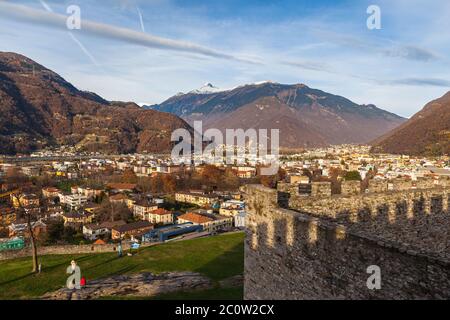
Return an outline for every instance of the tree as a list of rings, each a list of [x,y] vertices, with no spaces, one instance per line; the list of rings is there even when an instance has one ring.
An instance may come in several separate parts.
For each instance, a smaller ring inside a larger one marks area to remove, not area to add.
[[[157,176],[152,177],[151,182],[151,191],[154,193],[158,193],[162,191],[163,189],[163,184],[162,179],[160,174],[155,175]]]
[[[349,171],[344,175],[344,179],[347,181],[362,181],[360,173],[357,171]]]
[[[275,188],[276,184],[276,176],[269,176],[265,175],[267,176],[261,176],[260,179],[260,183],[266,187],[273,188]]]
[[[226,188],[229,189],[233,190],[238,189],[240,185],[240,181],[234,171],[229,168],[228,167],[225,171],[224,178],[223,182]]]
[[[123,203],[114,203],[109,201],[109,199],[105,199],[102,203],[98,212],[96,216],[98,221],[101,222],[111,221],[113,222],[118,220],[131,221],[133,217],[132,213],[128,207]]]
[[[269,176],[260,176],[260,183],[267,187],[274,188],[276,188],[278,182],[284,180],[286,176],[286,171],[281,168],[280,167],[277,173],[277,174]]]
[[[113,205],[114,207],[114,211],[115,217],[114,215],[115,220],[122,220],[126,222],[130,222],[132,220],[133,216],[132,212],[130,210],[125,203],[118,203]]]
[[[0,238],[8,238],[9,235],[8,230],[9,229],[3,228],[5,229],[0,229]]]
[[[65,227],[63,232],[62,239],[67,243],[73,243],[75,237],[77,233],[77,232],[73,227],[67,226],[69,227]]]
[[[11,195],[15,201],[17,201],[18,206],[18,210],[24,214],[26,218],[27,222],[28,233],[29,235],[32,251],[32,258],[33,266],[32,273],[37,273],[38,271],[38,257],[36,240],[33,229],[31,219],[31,211],[27,211],[23,206],[18,195],[17,194],[13,194]]]
[[[47,226],[47,230],[45,242],[47,244],[52,244],[57,243],[62,240],[64,233],[64,222],[61,220],[56,220],[58,221],[53,221],[48,224]]]
[[[223,172],[217,167],[213,165],[206,165],[201,172],[201,175],[203,179],[211,184],[215,185],[220,183],[222,179],[223,175]]]
[[[174,177],[174,176],[166,174],[162,176],[162,180],[163,188],[164,192],[169,193],[175,192],[176,190],[176,181]]]
[[[138,179],[135,173],[130,169],[126,169],[123,174],[122,177],[121,182],[126,183],[131,183],[136,184],[138,181]]]
[[[139,178],[138,182],[138,186],[140,190],[144,193],[147,193],[152,191],[152,187],[151,178],[147,177],[141,177],[143,178]]]

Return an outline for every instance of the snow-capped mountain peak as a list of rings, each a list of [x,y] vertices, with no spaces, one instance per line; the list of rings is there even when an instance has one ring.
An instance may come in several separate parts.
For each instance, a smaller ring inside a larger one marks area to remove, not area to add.
[[[205,83],[201,88],[191,91],[191,93],[202,94],[206,94],[220,92],[224,90],[222,90],[210,83]]]

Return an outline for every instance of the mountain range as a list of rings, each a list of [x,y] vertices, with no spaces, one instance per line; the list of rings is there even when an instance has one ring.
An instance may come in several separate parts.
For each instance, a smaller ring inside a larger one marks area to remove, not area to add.
[[[268,81],[245,85],[230,90],[221,90],[209,83],[197,90],[191,91],[185,94],[180,93],[157,105],[145,106],[143,108],[171,113],[182,118],[192,125],[193,121],[202,120],[204,129],[215,128],[222,130],[229,129],[280,129],[280,146],[289,148],[325,146],[331,144],[358,143],[367,143],[384,134],[403,123],[406,119],[371,105],[359,105],[343,97],[312,88],[302,84],[288,85]]]
[[[377,152],[381,152],[416,155],[439,155],[450,154],[450,91],[440,98],[432,101],[426,105],[423,109],[399,127],[375,140],[373,143],[374,147],[373,150]]]
[[[172,149],[171,133],[178,128],[192,129],[186,122],[174,115],[152,110],[145,110],[134,103],[126,102],[110,102],[93,93],[81,91],[54,72],[26,57],[15,53],[0,52],[0,154],[28,153],[45,146],[74,145],[80,150],[105,152],[109,153],[152,152],[168,151]]]
[[[132,102],[120,102],[108,101],[94,93],[79,90],[56,73],[26,57],[15,53],[0,52],[0,154],[28,153],[46,146],[72,145],[81,150],[112,153],[151,152],[166,152],[172,149],[171,134],[175,129],[184,128],[192,132],[190,124],[195,120],[202,120],[204,129],[213,128],[224,129],[280,129],[280,146],[289,148],[312,147],[346,143],[372,143],[376,152],[400,153],[417,155],[424,154],[450,154],[450,92],[426,105],[421,111],[408,120],[372,105],[359,105],[341,96],[335,95],[300,84],[288,85],[268,81],[240,86],[232,89],[222,90],[209,83],[198,89],[185,93],[180,93],[157,105],[140,107]]]

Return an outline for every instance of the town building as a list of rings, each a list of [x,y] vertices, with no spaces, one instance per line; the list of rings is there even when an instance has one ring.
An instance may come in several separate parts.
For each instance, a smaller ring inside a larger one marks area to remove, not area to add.
[[[84,238],[92,241],[96,240],[100,238],[105,239],[110,237],[111,235],[112,229],[115,227],[121,226],[126,224],[126,222],[122,220],[118,221],[112,222],[104,222],[100,224],[87,224],[83,225],[83,234]]]
[[[184,224],[179,224],[156,228],[144,234],[142,238],[142,242],[163,242],[179,237],[189,235],[187,234],[199,233],[203,231],[202,225],[197,225],[190,223],[186,223]]]
[[[133,216],[142,220],[148,220],[147,217],[148,214],[158,209],[158,205],[157,204],[145,201],[139,201],[141,202],[134,203],[133,206]]]
[[[140,236],[144,234],[153,229],[154,229],[154,225],[151,223],[147,221],[139,221],[137,222],[131,223],[119,226],[112,228],[112,232],[111,236],[113,240],[115,240],[122,239],[126,237],[130,237],[131,238]]]
[[[58,197],[60,192],[62,192],[58,189],[53,187],[42,188],[42,193],[44,198],[54,198]]]
[[[232,167],[234,168],[232,169],[239,178],[245,179],[249,179],[255,176],[256,176],[257,172],[256,168],[247,166],[240,166],[236,167]]]
[[[194,204],[200,206],[210,206],[212,205],[219,200],[218,196],[216,195],[193,192],[177,192],[175,195],[175,200],[179,202]]]
[[[120,192],[132,192],[135,190],[136,190],[137,185],[136,184],[124,183],[109,183],[108,185],[107,183],[107,188],[111,190],[111,191]]]
[[[64,204],[70,208],[71,210],[75,210],[80,208],[88,202],[88,198],[85,195],[76,193],[77,194],[69,194],[59,193],[60,203]]]
[[[234,216],[234,226],[238,228],[245,228],[246,226],[247,213],[245,211],[241,211],[241,212]]]
[[[14,223],[10,225],[9,226],[9,236],[10,238],[17,237],[23,237],[28,238],[30,235],[28,229],[28,223],[24,222],[25,223]],[[31,222],[31,229],[32,227],[34,237],[39,237],[39,236],[47,231],[47,225],[41,221],[33,221],[35,222]]]
[[[27,167],[22,167],[22,173],[27,176],[32,177],[36,177],[40,175],[40,168],[35,166],[25,166]]]
[[[93,222],[94,215],[90,213],[84,212],[68,212],[63,214],[64,225],[80,225],[89,224]]]
[[[152,211],[147,214],[146,215],[146,220],[154,224],[159,225],[163,224],[161,225],[173,224],[174,221],[172,212],[161,208]]]
[[[129,198],[127,195],[120,193],[116,194],[109,197],[109,201],[114,204],[124,204],[131,210],[133,210],[133,206],[135,202],[134,200]]]
[[[0,251],[19,250],[23,249],[25,245],[24,239],[19,237],[16,237],[12,238],[0,239]]]
[[[232,200],[228,200],[230,201],[223,202],[220,207],[219,214],[225,216],[234,216],[245,210],[245,203],[242,201]]]
[[[40,200],[39,198],[36,194],[24,193],[17,197],[15,195],[11,195],[12,202],[14,207],[17,208],[20,206],[25,207],[38,207],[40,204]]]
[[[201,225],[204,231],[211,233],[219,231],[225,231],[231,229],[233,225],[233,217],[227,217],[216,215],[209,215],[191,212],[178,216],[178,224],[191,223],[197,225]]]
[[[7,206],[0,206],[0,229],[5,228],[16,221],[16,212],[14,208]]]

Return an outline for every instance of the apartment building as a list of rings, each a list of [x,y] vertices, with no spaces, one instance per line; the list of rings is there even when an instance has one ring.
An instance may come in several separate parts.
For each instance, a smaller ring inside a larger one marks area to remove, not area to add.
[[[146,220],[154,224],[163,224],[161,225],[173,224],[174,221],[172,212],[161,208],[154,210],[147,214],[145,220]]]
[[[158,205],[154,203],[150,203],[146,201],[139,201],[141,202],[134,203],[133,206],[133,213],[134,217],[136,217],[142,220],[147,220],[146,218],[149,213],[158,209]]]
[[[194,204],[200,206],[210,206],[212,205],[219,200],[218,196],[216,195],[205,194],[201,193],[187,192],[177,192],[175,195],[175,200],[179,202],[189,203]]]
[[[88,202],[88,197],[82,194],[69,194],[59,193],[60,203],[64,204],[69,207],[71,208],[69,209],[75,210],[80,208]]]

